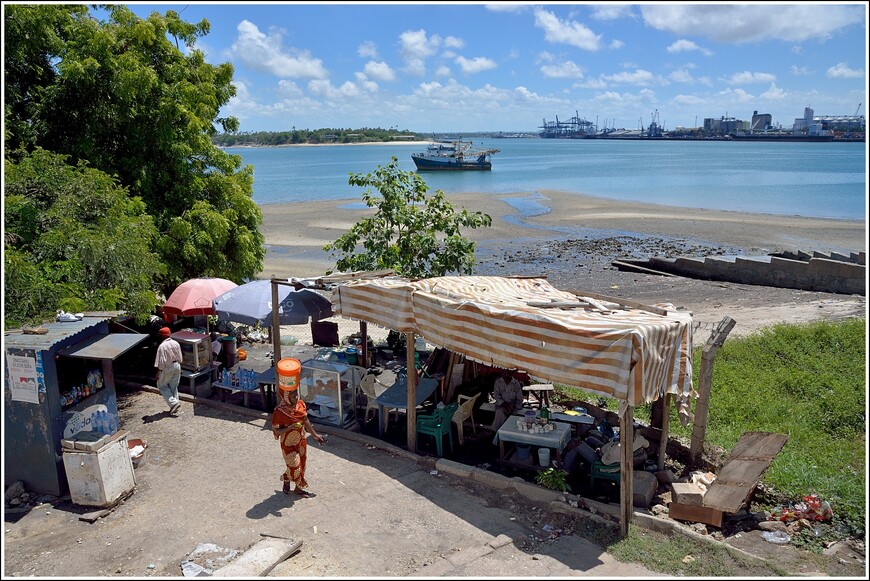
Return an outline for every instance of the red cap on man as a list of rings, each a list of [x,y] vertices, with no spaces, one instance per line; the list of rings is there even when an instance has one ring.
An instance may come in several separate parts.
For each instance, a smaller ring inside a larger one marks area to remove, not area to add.
[[[167,327],[162,327],[159,331],[160,336],[166,338],[164,337],[169,337],[171,334],[171,330]]]

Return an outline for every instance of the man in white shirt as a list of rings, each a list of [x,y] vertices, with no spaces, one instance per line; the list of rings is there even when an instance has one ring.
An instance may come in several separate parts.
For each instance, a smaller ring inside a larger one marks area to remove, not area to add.
[[[180,344],[175,340],[171,338],[171,330],[167,327],[162,327],[159,332],[163,340],[158,347],[154,365],[157,369],[157,387],[170,407],[170,413],[174,415],[182,406],[178,395],[178,387],[180,380],[182,355]]]
[[[491,428],[495,433],[499,429],[510,416],[517,410],[523,408],[523,395],[522,386],[519,381],[515,378],[512,371],[507,369],[503,369],[501,377],[496,380],[494,384],[493,396],[495,400],[495,416]]]

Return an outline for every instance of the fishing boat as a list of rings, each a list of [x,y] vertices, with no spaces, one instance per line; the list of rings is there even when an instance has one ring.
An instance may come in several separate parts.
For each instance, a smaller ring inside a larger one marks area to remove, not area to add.
[[[491,155],[500,151],[499,149],[489,149],[475,148],[472,141],[464,141],[460,138],[452,141],[434,141],[429,144],[425,152],[415,154],[411,156],[418,171],[444,171],[467,170],[492,170]]]

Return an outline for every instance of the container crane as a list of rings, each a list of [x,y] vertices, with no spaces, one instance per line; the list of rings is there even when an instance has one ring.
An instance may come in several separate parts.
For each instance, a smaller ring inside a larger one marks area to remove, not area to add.
[[[854,116],[857,117],[861,107],[862,103],[859,103],[857,108],[856,109]]]

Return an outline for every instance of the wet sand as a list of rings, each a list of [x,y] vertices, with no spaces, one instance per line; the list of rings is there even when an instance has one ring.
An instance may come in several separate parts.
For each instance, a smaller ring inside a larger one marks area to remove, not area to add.
[[[494,219],[491,227],[474,230],[467,229],[462,233],[490,251],[501,246],[540,245],[543,239],[627,237],[673,239],[726,248],[735,254],[758,255],[791,250],[850,253],[866,250],[866,221],[842,220],[684,208],[615,200],[565,192],[544,190],[539,193],[497,194],[478,192],[447,194],[447,198],[455,208],[486,212]],[[335,240],[360,219],[374,213],[357,198],[341,201],[305,202],[263,205],[263,230],[268,251],[261,276],[296,277],[321,276],[335,263],[322,249],[323,245]],[[615,255],[600,258],[620,258]]]

